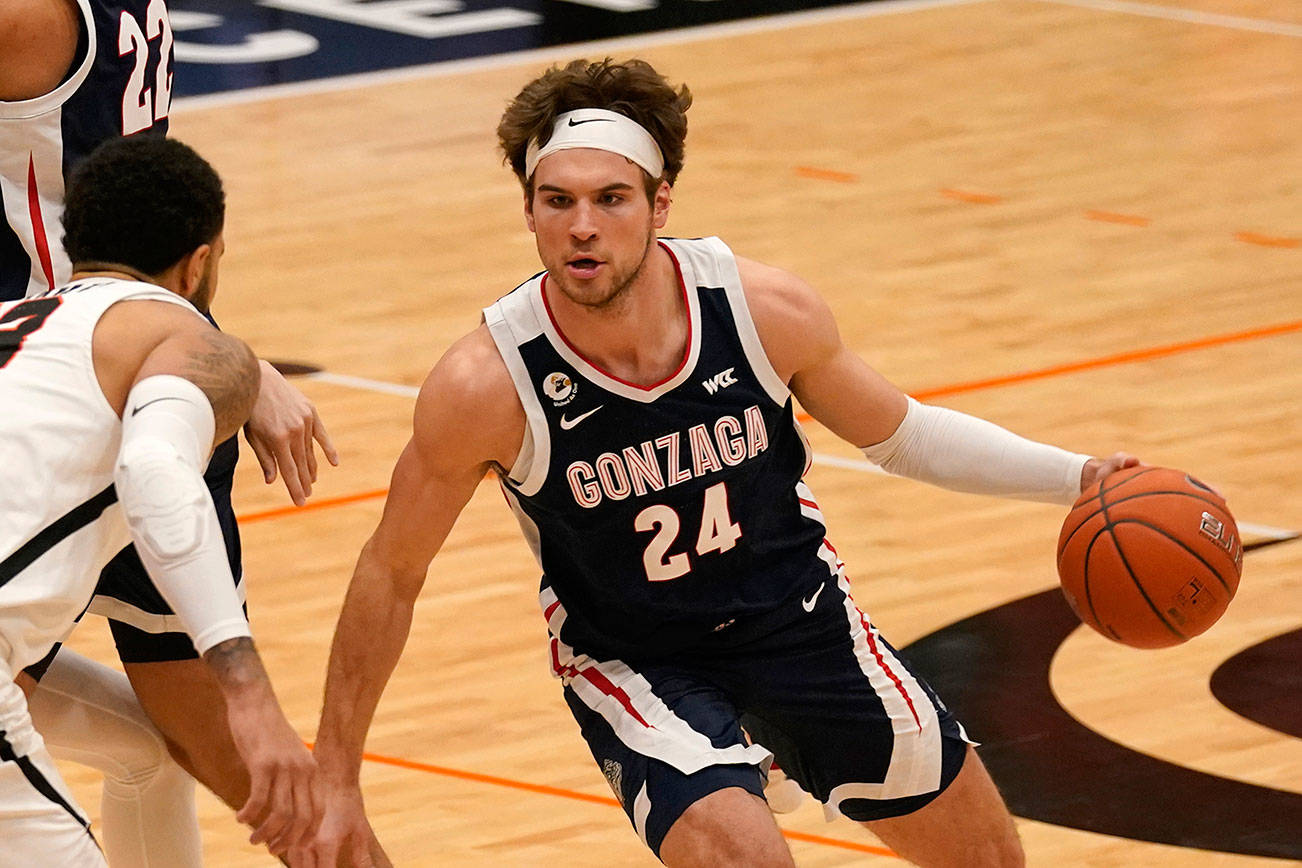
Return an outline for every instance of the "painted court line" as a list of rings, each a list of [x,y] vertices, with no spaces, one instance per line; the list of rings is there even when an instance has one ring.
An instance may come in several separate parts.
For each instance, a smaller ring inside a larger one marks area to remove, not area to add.
[[[413,398],[419,394],[419,387],[393,383],[383,381],[324,371],[319,371],[304,376],[304,378],[367,390]]]
[[[1267,326],[1130,351],[990,378],[965,382],[911,392],[914,398],[922,400],[965,393],[1002,386],[1159,358],[1236,343],[1288,334],[1302,331],[1302,319]],[[319,371],[305,377],[371,391],[414,397],[420,390],[416,387]],[[802,413],[800,421],[810,421],[811,417]]]
[[[1121,0],[1038,0],[1043,3],[1052,3],[1182,22],[1199,24],[1299,38],[1302,34],[1302,24],[1219,14],[1182,8]]]
[[[1065,374],[1095,370],[1134,362],[1145,361],[1242,342],[1293,333],[1302,332],[1302,319],[1258,328],[1210,336],[1203,338],[1135,350],[986,379],[972,381],[916,391],[911,393],[918,400],[961,394],[985,389],[1049,378]]]
[[[461,770],[367,752],[362,755],[365,760],[395,767],[445,776],[478,783],[484,783],[528,792],[615,807],[620,807],[619,802],[612,797],[593,795],[568,789],[520,781],[508,778]],[[894,852],[884,847],[793,831],[782,830],[784,836],[792,840],[813,843],[861,852],[899,858]],[[305,742],[309,748],[313,748],[313,742]]]
[[[1147,348],[996,377],[915,391],[911,394],[918,400],[927,400],[1042,379],[1164,357],[1241,342],[1293,333],[1302,332],[1302,320],[1298,320],[1193,340]],[[294,514],[382,498],[387,494],[387,489],[377,489],[343,496],[313,501],[302,507],[286,506],[238,516],[239,523],[246,524]],[[358,377],[320,372],[306,376],[312,379],[360,389],[411,397],[420,391],[415,387]],[[816,453],[815,460],[824,465],[864,471],[882,472],[869,462]],[[1292,531],[1266,528],[1254,532],[1270,537],[1272,531],[1287,535]],[[809,415],[802,412],[797,416],[801,422],[813,421]]]
[[[1250,231],[1237,231],[1232,236],[1237,241],[1258,246],[1289,249],[1302,248],[1302,238],[1279,236]],[[1097,209],[1086,209],[1083,213],[1084,218],[1092,221],[1126,225],[1141,228],[1149,227],[1153,222],[1152,218],[1139,215],[1121,213]],[[1003,203],[1007,198],[997,194],[951,188],[943,188],[938,191],[942,197],[969,204],[982,205],[993,205]],[[853,183],[859,181],[859,176],[849,172],[806,166],[798,166],[793,170],[797,177],[842,183]]]

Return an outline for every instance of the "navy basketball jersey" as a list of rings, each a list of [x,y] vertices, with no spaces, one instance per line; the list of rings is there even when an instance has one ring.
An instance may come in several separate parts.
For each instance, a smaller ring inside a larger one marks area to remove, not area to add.
[[[768,362],[748,311],[732,253],[719,239],[661,240],[677,267],[691,324],[686,351],[679,369],[665,381],[648,388],[626,383],[598,369],[566,341],[553,320],[545,296],[546,273],[536,276],[484,311],[487,325],[511,374],[529,423],[519,460],[503,477],[503,488],[544,571],[544,605],[553,596],[565,613],[559,639],[574,649],[627,658],[684,648],[735,620],[766,612],[826,580],[835,563],[814,499],[801,480],[809,464],[809,449],[793,416],[791,394]]]
[[[142,133],[165,134],[170,106],[173,62],[173,37],[164,0],[76,0],[83,22],[77,58],[67,78],[50,93],[29,100],[0,103],[0,199],[6,220],[0,224],[0,300],[11,300],[43,292],[70,279],[71,267],[63,251],[61,224],[65,184],[74,166],[100,143],[111,138]]]

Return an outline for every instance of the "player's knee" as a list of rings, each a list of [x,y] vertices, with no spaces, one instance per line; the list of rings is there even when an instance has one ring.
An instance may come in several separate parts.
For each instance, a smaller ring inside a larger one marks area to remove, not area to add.
[[[739,788],[731,788],[712,793],[694,804],[671,826],[662,843],[659,853],[660,859],[670,868],[772,868],[792,868],[794,862],[768,807],[762,800]]]

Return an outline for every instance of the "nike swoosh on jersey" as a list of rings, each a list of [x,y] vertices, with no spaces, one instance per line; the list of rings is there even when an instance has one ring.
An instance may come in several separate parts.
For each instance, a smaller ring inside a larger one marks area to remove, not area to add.
[[[821,585],[810,597],[802,600],[802,607],[807,612],[812,612],[816,605],[819,596],[826,585]]]
[[[575,427],[581,422],[604,407],[604,405],[598,405],[598,406],[570,420],[563,414],[560,420],[560,427],[564,430],[569,430]]]

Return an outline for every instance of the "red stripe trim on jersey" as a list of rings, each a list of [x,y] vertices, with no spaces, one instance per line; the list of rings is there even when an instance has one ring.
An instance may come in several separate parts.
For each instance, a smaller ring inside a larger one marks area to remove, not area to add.
[[[53,267],[42,217],[34,164],[34,156],[29,153],[28,184],[28,202],[35,243],[39,260],[46,278],[48,287],[52,289],[55,284]]]
[[[553,670],[557,676],[571,678],[582,676],[604,694],[617,700],[629,715],[647,729],[654,729],[633,706],[631,700],[623,690],[612,683],[595,666],[579,670],[570,665],[562,664],[559,658],[559,640],[553,637],[550,644]]]
[[[643,386],[623,379],[607,371],[583,354],[566,336],[557,322],[549,302],[546,290],[549,274],[544,274],[540,286],[544,306],[553,327],[567,347],[602,375],[623,385],[646,392],[652,391],[677,377],[683,370],[690,359],[693,335],[693,326],[690,305],[679,262],[671,250],[661,242],[656,242],[668,254],[674,267],[677,279],[688,315],[688,332],[683,357],[676,369],[669,375],[660,381],[648,386]]]
[[[816,510],[821,510],[815,502],[798,497],[798,502],[802,505],[809,507]]]
[[[632,705],[631,700],[623,690],[610,682],[603,674],[594,667],[589,667],[578,673],[608,696],[615,698],[630,715],[646,728],[651,729],[651,725],[645,721]]]
[[[878,648],[873,636],[873,630],[867,620],[860,611],[860,619],[865,631],[869,647],[879,666],[891,680],[906,702],[919,729],[923,729],[912,699],[899,678],[894,673],[884,659]]]
[[[552,615],[561,604],[559,600],[554,602],[544,610],[544,618],[546,621],[550,621]]]

